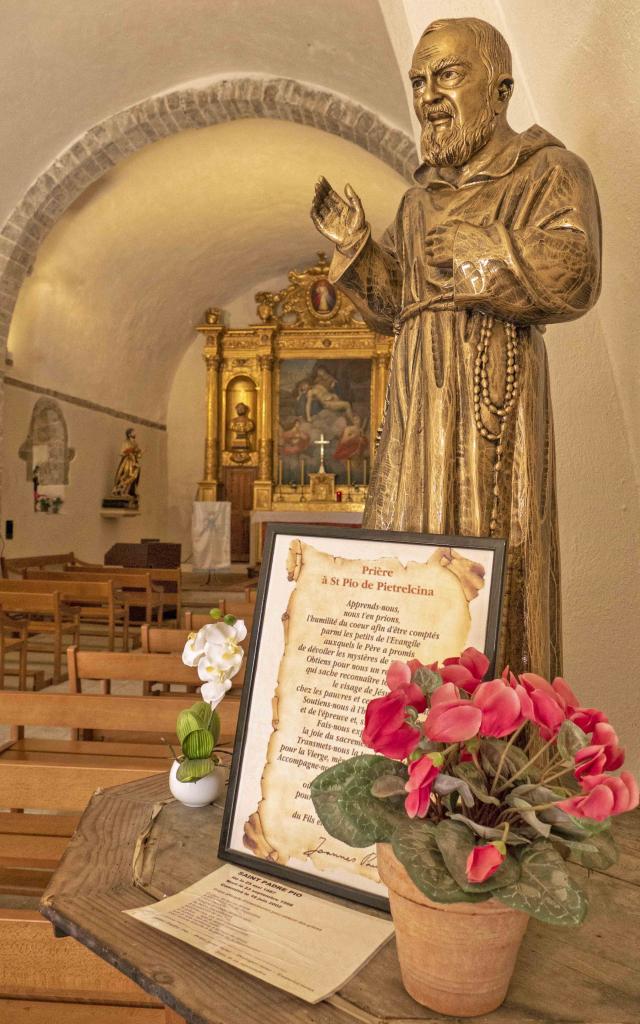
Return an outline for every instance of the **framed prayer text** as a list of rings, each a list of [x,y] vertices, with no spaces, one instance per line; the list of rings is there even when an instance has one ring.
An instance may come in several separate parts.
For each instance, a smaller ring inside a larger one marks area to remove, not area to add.
[[[424,663],[440,662],[472,646],[485,651],[493,666],[497,644],[504,565],[504,540],[426,535],[275,524],[268,527],[219,852],[220,858],[386,910],[386,890],[377,873],[375,848],[353,849],[327,835],[316,816],[309,793],[312,778],[337,762],[368,751],[360,742],[367,702],[386,693],[386,671],[390,661],[416,658]]]

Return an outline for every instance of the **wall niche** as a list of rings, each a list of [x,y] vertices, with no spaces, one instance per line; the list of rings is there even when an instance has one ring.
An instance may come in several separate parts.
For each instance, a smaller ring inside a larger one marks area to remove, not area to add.
[[[19,449],[19,457],[26,463],[26,479],[32,481],[36,466],[38,480],[41,485],[67,485],[69,481],[69,465],[75,455],[75,449],[68,446],[68,430],[60,404],[51,398],[41,398],[35,403],[32,413],[27,437]]]

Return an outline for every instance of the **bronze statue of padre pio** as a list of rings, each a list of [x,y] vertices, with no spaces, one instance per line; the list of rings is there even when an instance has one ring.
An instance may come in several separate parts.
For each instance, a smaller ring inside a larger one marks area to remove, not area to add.
[[[499,660],[517,672],[531,670],[550,678],[561,672],[560,589],[553,436],[547,361],[542,335],[544,325],[578,318],[594,305],[600,290],[601,229],[597,194],[586,164],[537,124],[518,135],[507,123],[507,110],[513,87],[510,52],[505,39],[490,25],[475,18],[440,20],[429,25],[416,45],[410,73],[415,111],[421,126],[421,163],[401,203],[394,223],[377,243],[372,239],[361,201],[348,184],[343,198],[321,177],[311,210],[315,226],[336,245],[329,276],[352,300],[373,329],[396,335],[383,423],[363,523],[367,528],[508,538],[508,567]]]

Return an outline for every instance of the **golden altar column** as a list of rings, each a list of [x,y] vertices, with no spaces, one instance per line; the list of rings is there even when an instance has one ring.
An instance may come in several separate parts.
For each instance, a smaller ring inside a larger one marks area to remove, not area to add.
[[[270,509],[272,502],[273,480],[273,408],[272,403],[274,358],[273,353],[273,337],[278,329],[278,324],[263,324],[259,330],[259,350],[257,358],[260,378],[258,413],[258,478],[254,483],[254,509]]]
[[[206,312],[206,323],[195,328],[206,337],[202,356],[206,364],[207,384],[207,412],[203,479],[198,484],[197,501],[216,501],[218,496],[219,445],[219,376],[221,364],[220,346],[226,327],[220,322],[221,312],[218,308],[213,307]]]

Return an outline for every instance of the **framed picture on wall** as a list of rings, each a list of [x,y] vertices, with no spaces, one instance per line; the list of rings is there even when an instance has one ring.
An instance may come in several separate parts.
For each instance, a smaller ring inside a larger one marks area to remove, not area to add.
[[[386,891],[377,874],[375,848],[355,850],[328,836],[315,815],[309,791],[312,778],[339,761],[368,751],[360,742],[367,702],[387,692],[386,671],[390,661],[416,658],[423,663],[440,662],[472,646],[485,651],[493,666],[497,644],[505,551],[505,541],[279,524],[268,527],[219,852],[220,858],[374,906],[386,908]]]

